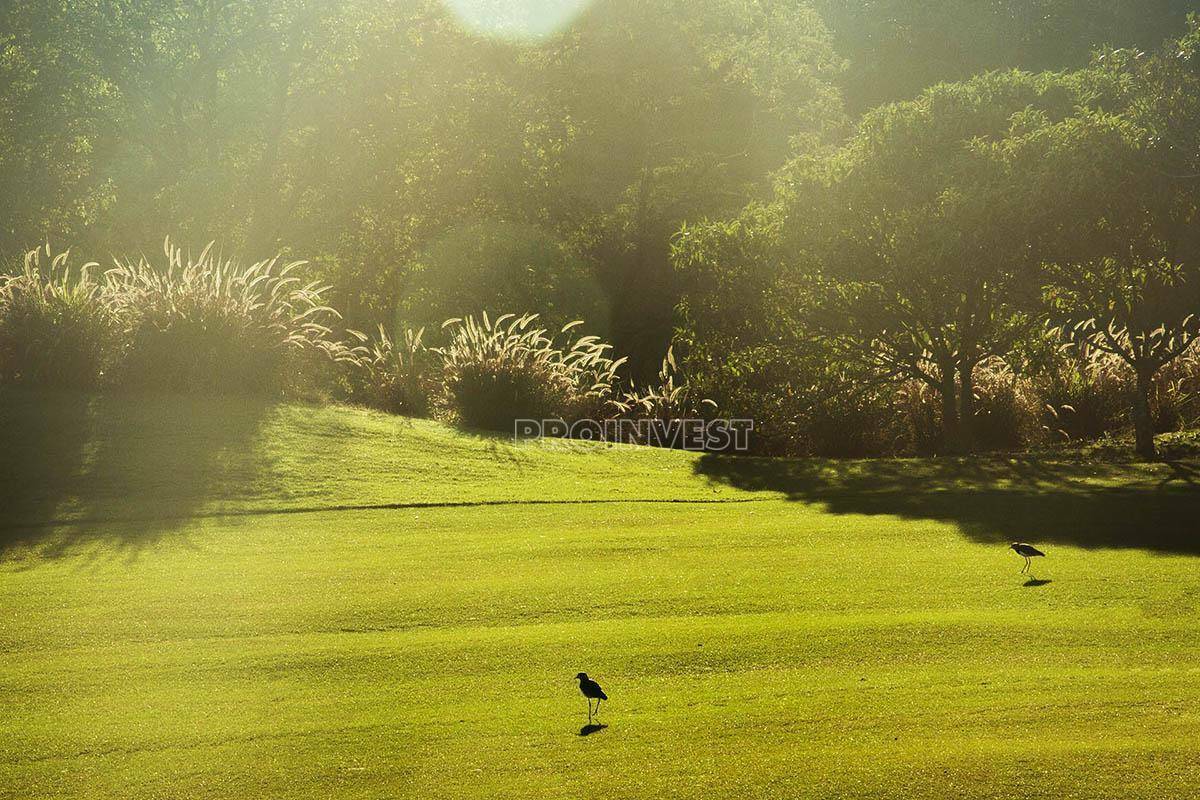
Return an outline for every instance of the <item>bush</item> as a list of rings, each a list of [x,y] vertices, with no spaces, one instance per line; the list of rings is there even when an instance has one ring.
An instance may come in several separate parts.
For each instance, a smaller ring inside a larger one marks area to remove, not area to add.
[[[716,410],[717,404],[710,399],[696,399],[695,386],[682,378],[671,347],[662,362],[656,381],[642,387],[635,386],[624,392],[615,404],[615,409],[620,415],[635,419],[654,419],[663,421],[704,418]]]
[[[821,340],[797,338],[782,347],[763,345],[726,355],[693,347],[685,363],[692,393],[714,398],[724,416],[753,418],[752,450],[757,454],[777,456],[866,457],[934,454],[942,443],[941,398],[930,386],[917,380],[884,381],[867,364],[848,359]],[[975,374],[975,414],[970,423],[976,446],[982,450],[1014,449],[1045,440],[1041,408],[1030,380],[1020,376],[998,359],[978,367]]]
[[[390,338],[381,324],[376,338],[372,341],[364,334],[354,331],[349,332],[364,343],[348,373],[348,399],[389,413],[413,416],[428,416],[432,409],[432,400],[436,391],[431,351],[423,345],[424,329],[406,329],[401,337]]]
[[[340,315],[321,301],[326,287],[302,282],[294,273],[304,262],[281,264],[277,258],[246,266],[214,256],[211,243],[194,260],[168,241],[164,244],[167,265],[160,270],[144,260],[120,263],[104,275],[104,290],[127,332],[128,351],[115,378],[123,387],[177,391],[205,390],[220,393],[273,393],[288,389],[310,389],[316,371],[333,361],[354,361],[358,353],[333,337],[330,326]]]
[[[1058,348],[1051,363],[1040,370],[1034,380],[1035,390],[1045,405],[1048,427],[1059,440],[1087,441],[1127,432],[1131,426],[1130,408],[1135,388],[1135,378],[1131,368],[1116,355],[1099,351],[1086,345],[1066,344]],[[1172,432],[1194,427],[1200,422],[1200,352],[1194,347],[1158,371],[1152,384],[1150,404],[1155,433]]]
[[[1194,347],[1162,369],[1156,379],[1151,399],[1151,408],[1156,432],[1172,432],[1196,427],[1200,421],[1200,352]]]
[[[88,390],[97,386],[120,354],[118,319],[112,305],[90,273],[93,262],[72,270],[67,251],[54,256],[48,246],[26,253],[22,269],[15,275],[0,277],[0,383],[8,385],[21,384],[47,388]]]
[[[455,419],[466,426],[497,431],[512,431],[515,419],[559,418],[569,421],[609,414],[617,371],[625,359],[613,360],[608,354],[610,346],[589,335],[561,345],[543,329],[532,327],[538,316],[506,314],[492,321],[485,312],[480,322],[473,317],[448,320],[442,327],[450,330],[448,345],[434,349],[443,359],[442,400]],[[565,334],[582,323],[578,320],[563,327],[559,333]]]
[[[975,400],[975,414],[971,422],[971,433],[978,450],[1013,450],[1045,442],[1049,435],[1042,421],[1043,407],[1035,393],[1030,379],[1018,375],[1005,363],[998,359],[993,359],[977,367],[974,378]]]
[[[682,362],[691,396],[712,399],[723,416],[752,419],[751,450],[755,455],[782,456],[864,457],[930,451],[938,438],[937,405],[924,386],[916,383],[880,384],[866,367],[841,358],[825,341],[798,335],[780,342],[729,350],[692,341]]]
[[[1032,390],[1044,408],[1044,423],[1052,438],[1062,441],[1091,440],[1125,429],[1130,425],[1129,411],[1133,377],[1127,366],[1115,356],[1098,351],[1085,345],[1065,344],[1055,349],[1053,355],[1032,378]]]

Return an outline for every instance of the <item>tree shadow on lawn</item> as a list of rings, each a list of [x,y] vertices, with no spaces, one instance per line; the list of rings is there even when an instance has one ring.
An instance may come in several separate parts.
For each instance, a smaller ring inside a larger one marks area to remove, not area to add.
[[[251,447],[271,405],[266,400],[117,395],[101,397],[29,394],[4,397],[0,411],[0,557],[16,549],[30,549],[43,558],[60,558],[102,544],[115,545],[132,557],[185,524],[190,516],[214,503],[237,498],[269,464]]]
[[[6,535],[11,524],[52,519],[71,480],[81,472],[91,428],[89,397],[79,394],[42,394],[5,390],[0,402],[0,518]]]
[[[1195,471],[1186,465],[1131,468],[1127,465],[1046,462],[1036,459],[951,459],[848,461],[809,459],[785,460],[705,455],[696,462],[695,471],[713,482],[753,491],[779,491],[790,500],[823,504],[833,514],[893,515],[913,519],[929,519],[955,523],[969,539],[987,544],[1020,541],[1063,544],[1088,548],[1131,548],[1178,554],[1200,555],[1200,490],[1191,478]]]

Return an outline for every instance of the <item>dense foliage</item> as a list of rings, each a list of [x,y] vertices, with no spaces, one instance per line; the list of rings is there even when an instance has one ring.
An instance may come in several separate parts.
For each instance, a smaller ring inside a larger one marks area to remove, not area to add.
[[[38,241],[73,241],[82,252],[135,252],[166,229],[183,241],[219,241],[232,252],[295,252],[309,261],[240,267],[207,251],[190,263],[173,247],[162,265],[139,258],[103,272],[42,253],[10,268],[0,288],[0,376],[6,384],[327,393],[406,414],[446,414],[472,425],[505,429],[514,416],[713,415],[754,418],[759,452],[858,455],[1026,447],[1135,429],[1138,453],[1154,456],[1153,432],[1192,424],[1200,289],[1200,32],[1177,0],[899,3],[596,0],[559,19],[523,17],[511,3],[242,1],[226,3],[6,4],[0,13],[0,178],[12,190],[0,197],[0,256],[12,260]],[[595,338],[581,346],[543,333],[584,318]],[[587,360],[596,386],[574,373]]]
[[[689,369],[696,379],[713,383],[736,408],[772,409],[758,398],[796,398],[767,424],[770,434],[790,442],[784,449],[824,450],[808,436],[785,433],[808,413],[816,416],[806,428],[820,430],[826,405],[858,433],[846,437],[847,450],[878,451],[882,443],[855,441],[864,429],[882,430],[861,417],[864,405],[894,405],[901,397],[877,386],[917,385],[926,399],[937,398],[940,451],[1031,443],[1021,430],[1061,431],[1054,391],[1071,384],[1071,365],[1045,355],[1065,340],[1080,343],[1085,364],[1075,375],[1108,375],[1114,355],[1134,373],[1127,393],[1140,454],[1151,458],[1156,417],[1151,408],[1161,370],[1190,352],[1200,309],[1200,33],[1196,26],[1152,55],[1123,49],[1099,54],[1085,71],[1034,75],[1017,71],[987,73],[964,82],[934,86],[914,100],[871,110],[843,147],[795,159],[780,175],[772,203],[751,205],[736,220],[684,227],[676,241],[676,261],[688,279],[685,334],[692,346]],[[1037,409],[1038,403],[1017,403],[1011,390],[1001,414],[977,384],[981,365],[1003,363],[1019,382],[1048,387],[1039,399],[1054,417],[1040,426],[1016,425],[1018,408]],[[1012,418],[1005,437],[987,433],[1004,415]],[[746,310],[763,324],[743,324]],[[920,449],[914,436],[904,449]]]
[[[26,253],[21,271],[0,279],[0,382],[6,385],[23,385],[60,389],[92,389],[98,384],[119,348],[115,345],[119,323],[110,302],[89,272],[98,265],[91,263],[72,268],[67,251],[54,255],[48,246]]]
[[[276,252],[285,247],[309,260],[351,326],[368,331],[433,302],[441,318],[479,312],[466,296],[458,306],[444,296],[468,280],[478,292],[512,286],[510,276],[529,270],[529,292],[502,299],[552,320],[601,309],[611,320],[586,316],[635,356],[643,378],[653,374],[669,340],[677,294],[668,257],[670,235],[685,218],[736,211],[799,141],[825,139],[844,121],[834,79],[841,67],[820,17],[801,0],[764,4],[725,0],[672,0],[657,4],[599,0],[567,29],[543,39],[487,38],[465,29],[439,0],[79,3],[4,3],[0,22],[0,185],[21,188],[0,196],[0,255],[14,256],[48,238],[101,252],[134,252],[168,231],[187,243],[217,240],[232,251]],[[561,290],[591,283],[586,308],[561,308]],[[472,263],[508,265],[477,282]],[[473,254],[493,248],[507,254],[494,263]],[[401,321],[413,327],[432,323],[424,314]]]
[[[276,258],[247,266],[216,256],[211,245],[193,258],[167,240],[164,244],[165,265],[159,269],[146,259],[119,262],[102,273],[94,262],[72,269],[67,252],[52,257],[49,247],[27,253],[21,273],[0,281],[0,373],[4,383],[51,388],[92,389],[100,387],[229,393],[272,394],[306,389],[319,382],[323,367],[341,361],[358,363],[359,353],[336,337],[331,326],[339,315],[322,301],[326,287],[302,283],[294,273],[300,263],[281,265]]]
[[[455,419],[472,427],[511,433],[518,419],[540,420],[558,417],[570,423],[580,419],[598,419],[607,415],[607,408],[624,358],[614,360],[609,354],[612,346],[591,335],[570,339],[571,331],[583,323],[579,321],[570,322],[558,332],[562,339],[537,325],[537,315],[502,315],[493,320],[485,312],[480,318],[448,319],[449,342],[436,352],[442,357],[445,400]]]

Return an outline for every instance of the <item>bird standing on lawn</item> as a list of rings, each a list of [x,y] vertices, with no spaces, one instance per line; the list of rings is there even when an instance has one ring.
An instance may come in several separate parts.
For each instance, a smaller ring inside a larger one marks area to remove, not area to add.
[[[1009,547],[1019,555],[1023,556],[1025,560],[1025,564],[1021,571],[1023,574],[1031,567],[1031,557],[1044,557],[1045,554],[1031,545],[1025,543],[1013,542]]]
[[[593,714],[592,703],[592,699],[596,700],[595,713],[597,716],[601,700],[608,700],[607,696],[598,683],[588,677],[586,673],[580,671],[575,678],[579,681],[579,687],[582,694],[587,698],[589,713],[589,724],[591,723]]]

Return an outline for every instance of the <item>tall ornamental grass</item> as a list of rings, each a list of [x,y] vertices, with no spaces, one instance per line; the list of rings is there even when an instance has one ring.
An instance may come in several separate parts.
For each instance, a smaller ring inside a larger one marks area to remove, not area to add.
[[[345,372],[346,394],[348,399],[394,414],[423,417],[431,413],[439,386],[434,372],[436,355],[424,344],[424,329],[407,329],[393,339],[380,324],[376,336],[372,337],[357,331],[348,331],[361,343],[356,349],[356,358],[349,362]]]
[[[302,281],[297,273],[303,262],[282,263],[278,258],[246,265],[216,256],[211,245],[194,258],[166,240],[162,265],[144,259],[120,262],[101,274],[94,262],[71,268],[67,253],[53,255],[48,247],[28,252],[21,270],[0,279],[0,382],[4,384],[87,390],[106,387],[243,394],[312,391],[332,362],[356,362],[363,352],[335,338],[332,327],[340,315],[323,302],[324,285]]]
[[[557,418],[572,421],[585,418],[600,418],[610,413],[617,373],[626,358],[614,359],[609,355],[611,346],[590,335],[571,340],[571,332],[583,322],[570,322],[554,335],[536,326],[537,314],[505,314],[493,320],[485,313],[479,318],[450,319],[442,326],[448,335],[448,344],[435,350],[441,357],[444,400],[448,411],[463,425],[494,431],[512,431],[515,419]]]
[[[278,257],[244,266],[216,255],[211,244],[194,258],[168,240],[164,242],[165,263],[156,266],[146,259],[119,262],[104,274],[104,290],[126,330],[127,350],[116,379],[121,385],[132,388],[180,391],[202,390],[223,393],[266,393],[309,388],[315,370],[331,361],[354,361],[356,352],[333,336],[332,326],[341,316],[322,301],[327,287],[303,281],[296,273],[305,262],[283,263]]]
[[[89,390],[97,386],[108,373],[119,354],[119,320],[110,298],[91,275],[97,264],[90,262],[77,267],[70,266],[68,251],[54,255],[47,245],[26,254],[21,268],[14,274],[0,277],[0,384],[56,389]]]

